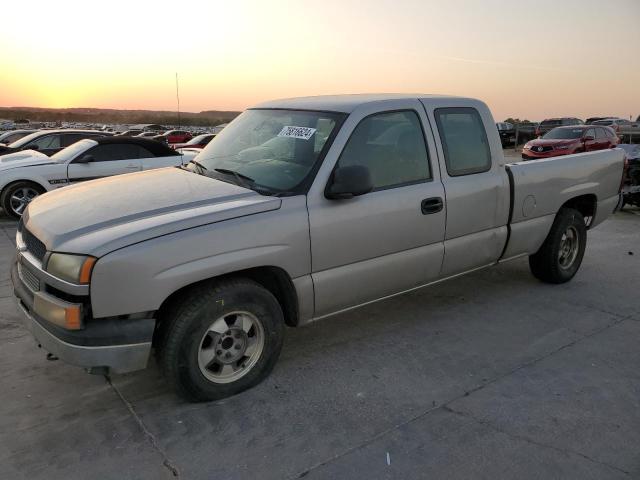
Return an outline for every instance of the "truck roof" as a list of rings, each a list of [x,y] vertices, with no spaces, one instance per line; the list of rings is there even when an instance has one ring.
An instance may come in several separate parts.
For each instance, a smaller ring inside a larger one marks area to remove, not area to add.
[[[379,94],[356,94],[334,95],[327,95],[303,97],[282,99],[264,102],[257,105],[251,108],[274,108],[327,111],[336,112],[350,113],[364,104],[403,99],[443,99],[448,98],[453,99],[466,100],[462,97],[458,97],[447,95],[407,94],[381,93]]]

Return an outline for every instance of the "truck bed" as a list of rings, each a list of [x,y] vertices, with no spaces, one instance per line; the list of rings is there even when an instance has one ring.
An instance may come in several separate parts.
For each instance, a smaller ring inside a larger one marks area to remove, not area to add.
[[[544,240],[559,209],[569,201],[575,202],[578,196],[595,203],[595,212],[588,221],[588,227],[592,228],[606,219],[614,209],[618,201],[623,169],[624,153],[619,149],[583,153],[531,161],[511,163],[505,166],[509,178],[511,194],[508,241],[501,259],[507,259],[536,252]]]

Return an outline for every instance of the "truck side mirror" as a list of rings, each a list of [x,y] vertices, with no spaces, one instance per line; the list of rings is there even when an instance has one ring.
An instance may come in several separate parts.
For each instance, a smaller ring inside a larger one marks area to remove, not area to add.
[[[332,177],[325,190],[325,197],[328,199],[346,199],[365,194],[371,192],[374,187],[369,169],[361,165],[351,165],[353,166],[338,167],[333,173]]]
[[[87,154],[85,155],[84,155],[75,160],[73,163],[82,164],[87,164],[92,162],[95,160],[92,154]]]

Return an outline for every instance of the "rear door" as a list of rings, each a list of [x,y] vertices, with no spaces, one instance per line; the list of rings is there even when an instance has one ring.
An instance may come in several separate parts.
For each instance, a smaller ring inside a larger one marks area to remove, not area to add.
[[[437,129],[436,139],[441,160],[442,179],[446,193],[447,215],[445,241],[445,253],[441,276],[446,277],[488,265],[497,261],[506,242],[509,199],[508,179],[503,165],[497,160],[503,158],[499,143],[492,133],[488,138],[488,127],[493,121],[487,108],[479,103],[478,107],[437,107],[430,111]]]
[[[594,149],[599,150],[605,149],[609,148],[610,144],[609,140],[604,129],[599,127],[595,128],[596,135],[595,140],[596,138],[596,144]]]
[[[68,166],[68,176],[70,183],[83,181],[138,171],[142,170],[142,164],[139,158],[138,146],[130,144],[112,144],[104,144],[98,145],[90,149],[80,156],[91,155],[94,160],[88,163],[79,163],[76,158],[70,162]]]

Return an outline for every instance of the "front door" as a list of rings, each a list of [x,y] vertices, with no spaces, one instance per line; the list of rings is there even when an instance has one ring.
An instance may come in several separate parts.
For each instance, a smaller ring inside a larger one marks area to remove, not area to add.
[[[371,114],[360,119],[351,117],[353,130],[338,158],[336,167],[362,164],[370,170],[374,186],[373,192],[349,199],[331,200],[321,195],[310,195],[308,201],[312,258],[312,276],[315,294],[315,316],[319,317],[419,286],[437,278],[443,257],[443,239],[445,222],[444,189],[440,181],[435,153],[427,148],[424,126],[428,121],[418,101],[403,101],[412,108]]]

